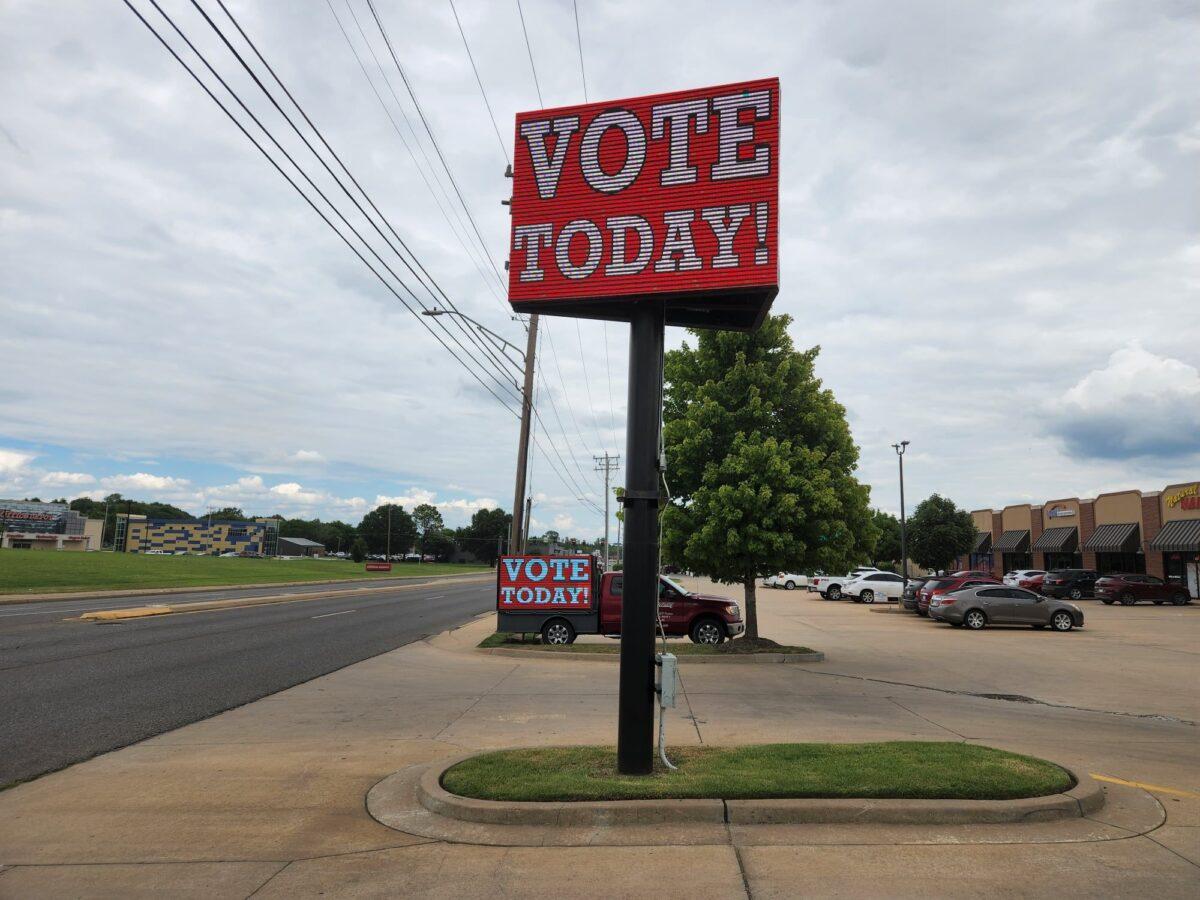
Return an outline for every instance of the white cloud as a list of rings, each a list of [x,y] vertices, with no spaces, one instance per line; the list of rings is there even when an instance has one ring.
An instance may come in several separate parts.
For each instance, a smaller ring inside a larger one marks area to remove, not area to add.
[[[140,472],[134,474],[109,476],[101,479],[102,486],[111,492],[138,491],[177,492],[187,488],[191,483],[186,479],[176,478]]]
[[[292,463],[309,464],[320,463],[325,462],[325,458],[319,451],[301,449],[292,454],[288,458]]]
[[[42,485],[53,487],[78,486],[95,483],[96,479],[93,475],[86,473],[58,471],[44,473],[39,480]]]
[[[23,470],[35,458],[34,454],[0,448],[0,474],[11,475]]]
[[[1088,373],[1049,406],[1048,430],[1063,440],[1069,453],[1077,456],[1118,459],[1141,456],[1168,458],[1200,454],[1200,370],[1184,362],[1151,353],[1135,342],[1113,353],[1104,367]]]

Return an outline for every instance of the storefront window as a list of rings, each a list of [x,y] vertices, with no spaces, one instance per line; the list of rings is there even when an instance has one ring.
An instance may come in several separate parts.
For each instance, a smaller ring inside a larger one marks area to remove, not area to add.
[[[1017,553],[1002,553],[1003,569],[1004,572],[1010,572],[1016,570],[1032,568],[1032,558],[1030,552],[1021,552]]]
[[[1119,573],[1131,573],[1144,574],[1146,570],[1145,565],[1145,558],[1142,553],[1097,552],[1096,556],[1097,564],[1097,570],[1100,574]]]
[[[993,563],[993,557],[991,553],[971,553],[969,559],[969,563],[967,568],[971,570],[991,571]]]
[[[1049,571],[1053,571],[1061,569],[1077,569],[1082,568],[1082,555],[1079,553],[1049,552],[1045,554],[1045,569]]]
[[[1200,553],[1193,551],[1176,551],[1163,553],[1164,574],[1167,581],[1176,584],[1186,584],[1188,580],[1188,571],[1189,565],[1195,565],[1200,558]]]

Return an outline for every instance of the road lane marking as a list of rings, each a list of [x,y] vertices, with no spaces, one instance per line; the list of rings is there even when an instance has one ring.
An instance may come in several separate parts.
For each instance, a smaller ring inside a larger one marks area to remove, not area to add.
[[[422,598],[428,600],[441,599],[447,595],[434,595]]]
[[[1125,780],[1118,778],[1091,773],[1096,780],[1144,789],[1148,791],[1176,795],[1200,800],[1200,793],[1165,787],[1147,783]]]
[[[316,619],[345,614],[350,613],[357,611],[357,609],[351,609],[342,611],[319,615],[311,617],[312,619]]]

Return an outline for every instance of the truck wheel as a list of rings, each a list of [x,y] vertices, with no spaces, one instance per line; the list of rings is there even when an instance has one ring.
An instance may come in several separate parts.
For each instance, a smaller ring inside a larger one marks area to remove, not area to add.
[[[695,644],[714,645],[722,643],[725,638],[724,628],[716,619],[707,617],[698,620],[693,624],[690,634],[691,639]]]
[[[574,642],[576,637],[575,629],[566,619],[557,618],[548,621],[544,624],[541,632],[542,642],[549,645],[567,645]]]
[[[827,595],[830,600],[840,600],[842,596],[841,586],[837,585],[831,585],[827,591]]]

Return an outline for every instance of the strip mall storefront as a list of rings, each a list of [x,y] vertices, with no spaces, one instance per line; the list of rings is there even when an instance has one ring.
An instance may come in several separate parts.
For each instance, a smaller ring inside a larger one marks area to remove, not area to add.
[[[1065,498],[1047,501],[1039,505],[1017,504],[998,510],[976,510],[971,513],[977,532],[972,552],[956,561],[957,568],[990,570],[997,576],[1016,569],[1093,569],[1103,574],[1119,572],[1151,574],[1188,587],[1193,597],[1200,597],[1200,481],[1167,486],[1160,491],[1127,490],[1103,494],[1093,499]]]

